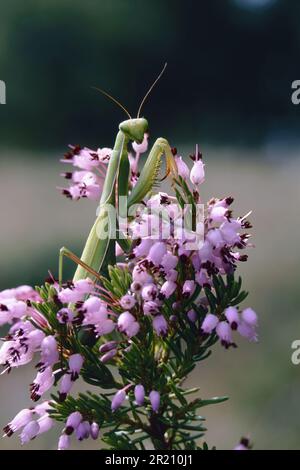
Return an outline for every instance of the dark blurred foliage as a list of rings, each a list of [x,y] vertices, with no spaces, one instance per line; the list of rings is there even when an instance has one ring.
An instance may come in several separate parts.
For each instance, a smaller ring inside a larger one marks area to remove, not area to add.
[[[0,139],[2,145],[25,148],[62,148],[71,141],[89,146],[111,145],[117,124],[126,116],[92,88],[93,85],[104,88],[120,99],[134,115],[143,94],[166,60],[169,65],[165,76],[145,105],[144,114],[150,121],[152,135],[163,134],[171,140],[180,132],[181,140],[196,139],[212,143],[256,144],[278,134],[298,135],[300,126],[299,109],[291,104],[291,82],[299,77],[300,35],[300,0],[276,0],[260,8],[243,8],[239,5],[247,0],[178,1],[174,0],[42,0],[2,0],[0,19],[0,77],[7,84],[7,106],[0,106]]]

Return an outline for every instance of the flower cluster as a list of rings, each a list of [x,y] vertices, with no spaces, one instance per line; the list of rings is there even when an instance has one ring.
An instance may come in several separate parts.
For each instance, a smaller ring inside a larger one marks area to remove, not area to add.
[[[166,427],[166,418],[172,415],[186,429],[194,429],[189,420],[196,419],[196,409],[214,401],[195,400],[190,403],[184,398],[185,391],[179,387],[189,371],[208,354],[211,346],[219,340],[224,347],[236,346],[232,337],[235,331],[251,341],[257,341],[257,315],[250,307],[241,309],[237,306],[245,299],[247,294],[241,290],[241,279],[235,280],[236,265],[248,258],[240,252],[249,246],[249,235],[244,231],[251,227],[246,216],[234,218],[231,208],[233,201],[231,197],[210,200],[205,208],[201,224],[192,217],[200,200],[199,186],[206,179],[202,155],[196,150],[191,171],[176,150],[172,149],[177,168],[177,176],[173,182],[175,196],[160,192],[144,199],[142,209],[131,220],[128,230],[132,242],[130,250],[115,266],[109,266],[109,276],[99,276],[96,281],[89,278],[63,284],[52,278],[42,287],[35,290],[27,286],[0,292],[0,325],[9,324],[8,331],[0,350],[0,362],[7,371],[35,360],[37,373],[30,387],[30,397],[35,403],[44,396],[43,404],[22,410],[3,430],[8,437],[21,429],[20,439],[23,444],[51,428],[56,421],[64,423],[57,447],[62,450],[69,448],[72,433],[80,441],[88,438],[97,439],[102,428],[104,432],[103,440],[114,447],[134,445],[124,437],[116,436],[114,429],[141,428],[145,439],[150,437],[154,445],[180,449],[186,432]],[[65,175],[73,184],[63,192],[72,199],[84,197],[98,200],[105,166],[111,155],[111,149],[92,151],[86,148],[73,147],[63,160],[81,169]],[[73,384],[80,376],[88,383],[106,389],[115,389],[114,393],[80,396],[76,400],[72,395]],[[134,144],[130,160],[131,167],[130,180],[131,188],[137,182],[139,155],[147,150],[148,135],[141,144]],[[188,203],[192,206],[190,228],[179,237],[175,229],[178,224],[178,211],[185,216]],[[161,212],[167,213],[169,232],[162,222],[154,237],[144,233],[145,227],[149,228]],[[202,233],[202,243],[191,248],[188,243],[188,234],[193,236]],[[56,389],[56,394],[50,402],[45,394]],[[110,372],[115,367],[122,380],[117,380]],[[143,424],[144,417],[149,418],[149,425]],[[203,430],[201,422],[194,430]],[[127,413],[122,412],[127,402]]]
[[[96,150],[92,150],[86,147],[81,148],[79,145],[69,145],[69,151],[65,153],[64,157],[60,162],[70,164],[77,170],[62,173],[63,177],[70,182],[69,188],[61,188],[62,194],[73,200],[78,200],[82,198],[87,198],[91,200],[99,200],[101,193],[106,171],[112,152],[112,148],[99,148]],[[130,170],[130,183],[133,188],[139,175],[138,168],[139,158],[141,154],[147,151],[148,145],[148,135],[146,134],[142,144],[133,143],[133,151],[129,154]]]

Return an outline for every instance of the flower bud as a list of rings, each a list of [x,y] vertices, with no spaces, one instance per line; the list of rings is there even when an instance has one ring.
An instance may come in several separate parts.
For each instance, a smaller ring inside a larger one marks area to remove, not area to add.
[[[98,438],[100,430],[99,429],[99,425],[95,422],[94,422],[91,424],[90,433],[93,440],[99,439]]]
[[[140,384],[135,386],[134,392],[136,403],[140,406],[142,406],[144,402],[145,394],[144,386]]]
[[[160,402],[160,394],[158,391],[154,391],[154,390],[150,392],[149,397],[153,411],[156,412],[159,410]]]
[[[168,329],[168,325],[166,320],[163,315],[159,315],[153,318],[153,327],[158,335],[164,335],[166,334]]]
[[[190,173],[190,179],[193,184],[198,185],[204,182],[205,178],[204,165],[201,159],[200,159],[196,161],[195,161],[192,169]]]
[[[105,363],[111,360],[117,353],[117,349],[113,349],[109,351],[103,355],[100,359],[101,362],[104,363]]]
[[[117,344],[118,344],[117,341],[110,341],[101,345],[99,349],[100,353],[105,353],[111,350],[116,348]]]
[[[180,176],[185,180],[189,178],[190,172],[188,167],[184,161],[183,160],[181,156],[176,156],[175,159],[179,176]]]
[[[115,411],[122,405],[126,398],[126,393],[124,389],[121,389],[115,394],[112,400],[111,407],[111,408],[113,412]]]
[[[196,314],[195,310],[191,309],[187,314],[189,320],[193,323],[195,323],[197,319],[197,312]]]

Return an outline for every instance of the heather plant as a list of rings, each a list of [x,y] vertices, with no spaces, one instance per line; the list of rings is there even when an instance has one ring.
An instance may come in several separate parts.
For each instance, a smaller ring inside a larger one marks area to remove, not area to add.
[[[4,428],[5,437],[19,432],[22,445],[55,426],[58,433],[58,449],[67,450],[72,442],[89,439],[99,440],[99,446],[117,450],[161,449],[165,450],[208,449],[205,439],[205,419],[202,415],[202,408],[224,402],[228,397],[205,398],[198,388],[186,388],[183,383],[199,362],[208,359],[214,347],[235,348],[237,336],[256,342],[257,315],[250,307],[239,307],[248,294],[242,289],[242,279],[236,275],[237,264],[248,259],[243,252],[249,245],[247,231],[251,226],[246,216],[234,217],[232,209],[233,197],[214,198],[203,205],[200,188],[206,178],[202,154],[196,148],[189,167],[175,149],[163,138],[157,139],[144,164],[140,157],[148,151],[148,122],[138,114],[136,119],[131,118],[121,123],[114,148],[91,149],[71,145],[62,162],[72,166],[64,175],[69,184],[61,193],[75,201],[84,198],[100,201],[96,221],[91,230],[80,258],[64,247],[60,254],[58,279],[53,275],[40,287],[23,286],[0,292],[0,325],[9,324],[0,352],[0,361],[6,373],[33,361],[37,370],[29,391],[34,405],[20,411]],[[72,280],[63,280],[63,260],[66,255],[78,265]],[[72,390],[77,380],[85,383],[87,392],[74,394]],[[171,185],[170,194],[160,191],[163,179],[168,179]],[[244,438],[236,449],[248,449],[248,444]],[[163,158],[167,162],[163,171]]]

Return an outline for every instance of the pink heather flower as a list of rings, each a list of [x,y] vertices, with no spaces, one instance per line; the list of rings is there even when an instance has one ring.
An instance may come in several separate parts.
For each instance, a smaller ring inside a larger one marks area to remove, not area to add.
[[[160,292],[168,299],[175,291],[177,287],[177,284],[174,282],[170,280],[168,280],[162,285],[161,290]]]
[[[126,310],[131,310],[134,306],[136,303],[136,302],[135,298],[131,295],[127,294],[128,295],[124,295],[120,300],[120,306]]]
[[[161,263],[163,258],[167,251],[166,244],[163,242],[156,242],[150,249],[147,259],[152,262],[155,266],[159,266]]]
[[[90,171],[99,166],[99,161],[98,154],[89,149],[85,147],[85,148],[81,149],[78,153],[74,155],[73,160],[73,165],[84,170]]]
[[[23,427],[27,425],[32,419],[33,414],[33,410],[27,409],[23,409],[16,415],[12,421],[7,424],[4,428],[4,436],[8,436],[9,437],[18,430]]]
[[[178,272],[174,269],[169,270],[166,274],[166,279],[169,281],[175,282],[176,281],[178,276]]]
[[[58,293],[58,297],[61,302],[66,304],[71,303],[75,303],[83,300],[84,294],[82,291],[75,288],[66,288],[62,290]]]
[[[50,403],[49,401],[45,401],[39,404],[34,407],[34,413],[38,414],[39,416],[43,416],[48,413],[48,411],[52,409],[53,408]]]
[[[39,429],[38,434],[39,435],[43,433],[48,432],[54,425],[54,421],[48,414],[44,414],[42,417],[37,420],[37,424],[39,425]]]
[[[250,450],[242,444],[238,444],[234,449],[236,451],[243,451]]]
[[[216,229],[212,229],[207,233],[206,240],[211,244],[213,248],[217,248],[223,246],[224,244],[224,240],[221,232],[219,229],[215,228]]]
[[[197,283],[201,286],[208,286],[212,285],[212,281],[209,279],[207,274],[205,270],[202,269],[200,272],[196,272],[195,275],[195,279]]]
[[[147,283],[151,283],[153,281],[152,277],[143,266],[139,265],[136,265],[133,270],[132,274],[133,278],[133,281],[138,282],[138,283],[143,285]]]
[[[207,314],[201,326],[201,329],[204,333],[209,334],[216,328],[219,322],[219,320],[217,316],[212,314]]]
[[[135,281],[131,284],[130,289],[131,291],[135,293],[140,293],[140,292],[142,289],[142,284],[139,283]]]
[[[80,412],[77,411],[72,413],[68,416],[66,423],[65,434],[69,435],[73,433],[74,430],[78,427],[82,420],[82,416]]]
[[[93,296],[90,296],[83,304],[83,310],[84,310],[88,313],[93,313],[98,311],[102,311],[105,313],[107,313],[107,304],[97,297]]]
[[[133,148],[136,153],[140,154],[145,153],[148,149],[148,144],[149,134],[147,133],[145,133],[144,136],[142,143],[133,142],[132,145]]]
[[[59,392],[59,398],[61,402],[65,400],[71,389],[73,385],[73,382],[71,374],[67,373],[66,374],[65,373],[60,381]]]
[[[234,450],[241,451],[250,450],[251,448],[251,446],[248,438],[242,438],[240,442],[234,449]]]
[[[97,154],[100,162],[107,163],[108,163],[111,157],[112,151],[112,150],[113,149],[104,147],[105,148],[100,149],[99,147],[97,150]]]
[[[150,392],[149,397],[152,408],[154,412],[158,412],[160,404],[160,394],[158,391],[154,391],[154,390]]]
[[[63,308],[58,311],[57,316],[58,321],[62,324],[71,324],[74,318],[74,314],[72,310],[68,308]]]
[[[43,366],[50,366],[56,363],[59,359],[59,355],[57,347],[57,343],[54,337],[55,336],[46,336],[43,340],[41,344],[41,362]]]
[[[22,346],[16,339],[16,341],[12,340],[13,341],[5,341],[2,345],[0,352],[0,364],[9,365],[9,368],[13,367],[17,367],[28,363],[32,360],[34,351],[29,348],[26,351],[26,347]]]
[[[104,363],[108,362],[113,358],[114,358],[117,353],[117,349],[113,349],[109,351],[103,355],[100,359],[101,362]]]
[[[122,405],[126,398],[126,393],[124,389],[121,389],[115,394],[112,400],[111,407],[111,409],[113,412],[117,410]]]
[[[91,425],[90,433],[93,440],[97,440],[99,436],[100,431],[99,426],[96,422],[93,422]]]
[[[136,257],[138,257],[147,256],[151,247],[153,244],[153,240],[150,238],[143,238],[139,244],[134,248],[133,252]]]
[[[81,441],[88,438],[90,434],[90,425],[88,421],[82,421],[78,426],[76,429],[75,433],[78,440]]]
[[[79,292],[85,295],[85,294],[89,294],[93,291],[94,287],[94,283],[91,279],[87,278],[88,279],[82,279],[74,282],[74,288]]]
[[[225,316],[230,325],[233,330],[236,330],[240,322],[238,311],[236,307],[227,307],[229,308],[225,309]]]
[[[30,385],[31,397],[32,400],[35,401],[39,400],[40,397],[53,386],[55,378],[53,373],[52,366],[47,366],[42,372],[38,372],[36,378],[35,378],[33,383]]]
[[[82,355],[77,353],[70,356],[68,361],[69,365],[69,368],[71,373],[71,377],[73,381],[77,379],[79,376],[80,371],[82,367],[84,360],[82,356]]]
[[[140,385],[136,385],[134,390],[135,400],[137,404],[137,405],[142,406],[144,403],[145,394],[145,390],[143,385],[139,384]]]
[[[153,327],[158,335],[164,335],[166,334],[168,329],[168,325],[166,320],[163,315],[157,315],[157,316],[153,318]]]
[[[138,322],[136,321],[135,321],[127,328],[126,333],[129,338],[131,338],[137,335],[140,329],[140,326]]]
[[[255,313],[253,309],[249,308],[247,308],[243,310],[241,315],[244,322],[250,326],[255,327],[257,326],[258,320],[257,314]]]
[[[220,223],[224,222],[227,218],[228,210],[226,207],[218,206],[214,206],[211,210],[209,214],[210,220],[211,222]]]
[[[20,435],[21,444],[23,445],[36,437],[39,432],[40,428],[38,422],[36,421],[30,421],[23,429]]]
[[[123,312],[118,318],[118,329],[122,332],[126,331],[126,330],[131,324],[135,322],[135,318],[131,313],[127,312]]]
[[[136,321],[134,316],[128,312],[124,312],[119,316],[118,321],[118,327],[119,331],[124,332],[130,337],[134,336],[138,333],[139,329],[139,325]]]
[[[222,235],[223,238],[227,244],[234,244],[240,242],[240,237],[239,233],[238,233],[241,228],[241,222],[232,219],[229,221],[227,221],[223,223],[220,227],[220,231]]]
[[[232,342],[232,331],[230,326],[226,321],[222,321],[220,322],[219,322],[216,328],[216,332],[220,339],[223,345],[230,345]]]
[[[212,246],[209,242],[208,240],[205,240],[202,246],[199,250],[198,252],[201,263],[203,263],[210,260],[213,254],[213,250]]]
[[[68,435],[64,434],[62,434],[59,439],[58,444],[58,450],[67,450],[70,446],[70,437]]]
[[[162,259],[161,264],[165,272],[168,272],[175,269],[178,263],[178,257],[168,252],[168,253],[165,254]]]
[[[190,178],[191,182],[195,185],[198,185],[203,183],[205,179],[204,165],[201,159],[195,161],[191,171],[190,174]]]
[[[157,302],[153,301],[145,301],[143,305],[143,311],[144,315],[154,315],[158,313],[159,311],[159,306]]]
[[[240,335],[246,338],[250,341],[253,342],[257,342],[258,340],[257,334],[255,330],[255,326],[252,326],[243,321],[242,321],[238,327],[238,330],[237,330]]]
[[[155,284],[151,283],[144,286],[142,290],[142,299],[146,301],[155,300],[156,297],[158,292],[157,286]]]
[[[187,180],[188,179],[190,175],[190,171],[188,167],[184,161],[183,161],[182,157],[177,155],[176,157],[175,155],[175,161],[176,163],[179,176],[180,176],[185,180]]]
[[[108,319],[106,320],[105,320],[95,324],[95,331],[98,337],[104,335],[106,335],[110,333],[114,330],[116,325],[115,324],[112,320]]]
[[[195,289],[195,282],[192,280],[188,280],[184,282],[183,287],[183,296],[185,297],[189,297],[194,293]]]

